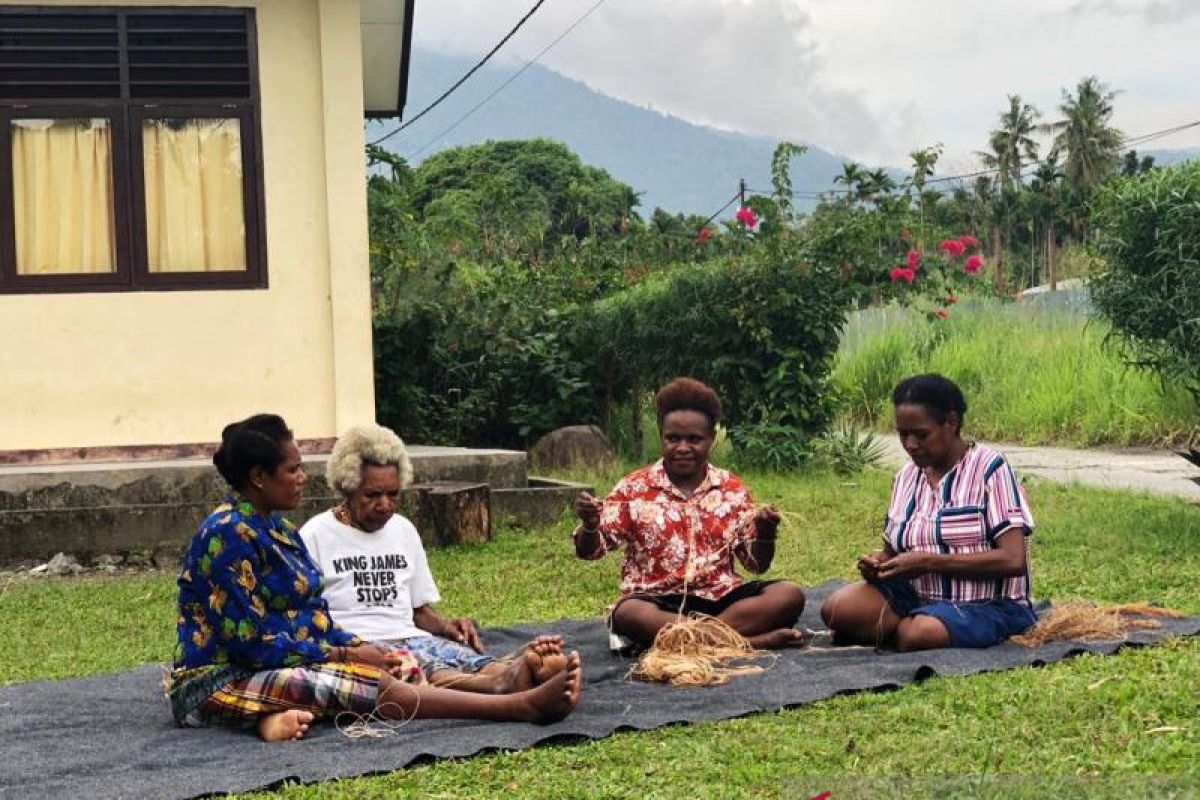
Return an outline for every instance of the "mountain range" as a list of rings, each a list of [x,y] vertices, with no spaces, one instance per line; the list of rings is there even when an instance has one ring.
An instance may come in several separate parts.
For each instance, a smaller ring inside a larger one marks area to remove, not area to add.
[[[651,108],[632,104],[595,91],[583,83],[535,63],[514,79],[520,66],[487,64],[435,109],[384,143],[414,164],[442,149],[494,140],[542,137],[564,142],[586,163],[601,167],[639,192],[643,217],[658,206],[671,211],[711,215],[736,195],[742,178],[753,192],[766,193],[770,190],[770,162],[777,141],[698,125]],[[418,49],[412,55],[406,116],[410,120],[472,67],[470,60]],[[846,157],[809,144],[808,152],[793,160],[792,179],[795,191],[820,192],[832,187]],[[1160,166],[1200,157],[1198,150],[1146,150]],[[397,127],[395,120],[368,122],[367,135],[371,141]],[[796,206],[803,211],[816,201],[797,197]]]

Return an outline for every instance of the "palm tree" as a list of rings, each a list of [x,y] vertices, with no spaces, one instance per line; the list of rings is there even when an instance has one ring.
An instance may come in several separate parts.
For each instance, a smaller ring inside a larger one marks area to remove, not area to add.
[[[864,180],[866,173],[862,166],[855,162],[849,161],[842,164],[842,173],[833,179],[833,183],[841,183],[846,187],[847,191],[846,196],[848,203],[852,205],[856,194],[856,187]]]
[[[1032,193],[1034,212],[1034,222],[1040,220],[1045,226],[1046,277],[1052,291],[1057,290],[1057,223],[1061,216],[1062,205],[1060,194],[1060,183],[1062,175],[1057,162],[1057,154],[1052,152],[1048,158],[1039,164],[1032,177],[1030,188]]]
[[[1059,110],[1064,117],[1059,121],[1043,126],[1043,130],[1054,134],[1053,151],[1064,156],[1062,170],[1065,182],[1081,200],[1086,201],[1097,187],[1119,169],[1123,134],[1111,124],[1116,93],[1094,75],[1080,79],[1074,95],[1065,90]]]
[[[870,201],[878,205],[882,198],[894,191],[896,187],[896,183],[884,168],[877,168],[866,173],[861,180],[859,187],[859,200]]]
[[[1037,160],[1039,144],[1031,136],[1037,129],[1036,121],[1041,114],[1034,106],[1022,102],[1019,95],[1008,95],[1009,108],[1000,114],[999,127],[991,132],[989,139],[990,151],[978,153],[986,167],[997,170],[1001,189],[1007,189],[1021,182],[1023,165]]]
[[[927,179],[933,174],[943,149],[943,145],[939,143],[930,147],[914,151],[909,154],[913,165],[912,185],[916,187],[918,191],[923,190]]]

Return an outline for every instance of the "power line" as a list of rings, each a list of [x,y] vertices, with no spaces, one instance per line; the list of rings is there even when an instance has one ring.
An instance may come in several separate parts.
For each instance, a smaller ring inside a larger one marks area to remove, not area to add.
[[[415,158],[456,128],[470,117],[484,105],[518,78],[551,49],[572,32],[604,4],[607,0],[598,0],[583,14],[515,73],[443,131],[410,155],[410,159]]]
[[[455,91],[492,58],[524,25],[540,8],[547,0],[538,0],[534,5],[516,24],[487,54],[456,82],[419,113],[399,126],[394,130],[372,142],[371,145],[378,145],[409,127],[435,108]]]
[[[739,190],[734,196],[715,212],[708,217],[701,226],[701,231],[718,216],[730,207],[735,202],[739,200],[741,196],[741,191]]]

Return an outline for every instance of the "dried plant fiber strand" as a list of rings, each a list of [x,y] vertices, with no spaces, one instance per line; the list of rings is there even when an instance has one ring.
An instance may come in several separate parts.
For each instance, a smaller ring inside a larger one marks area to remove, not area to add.
[[[692,614],[660,629],[652,645],[639,659],[630,674],[634,679],[680,686],[704,687],[724,684],[733,676],[762,673],[771,666],[753,662],[764,659],[775,660],[774,654],[754,649],[745,638],[727,624],[713,617],[699,614]]]
[[[1012,637],[1013,642],[1028,647],[1038,647],[1050,641],[1074,640],[1087,641],[1122,640],[1134,629],[1161,628],[1161,623],[1153,619],[1138,619],[1134,616],[1178,618],[1183,615],[1175,610],[1138,603],[1104,606],[1089,601],[1073,600],[1054,607],[1023,634]]]

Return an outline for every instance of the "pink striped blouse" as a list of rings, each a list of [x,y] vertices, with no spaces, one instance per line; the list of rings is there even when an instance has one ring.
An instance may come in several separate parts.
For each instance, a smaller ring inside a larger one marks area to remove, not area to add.
[[[959,462],[933,487],[920,468],[910,461],[895,476],[883,536],[885,542],[896,553],[910,551],[947,554],[962,554],[982,552],[998,547],[997,537],[1012,528],[1025,528],[1028,565],[1028,536],[1035,527],[1023,488],[1002,454],[984,445],[973,444]],[[1031,598],[1030,576],[1028,567],[1024,575],[997,579],[961,578],[938,573],[928,573],[912,579],[913,586],[922,600],[966,602],[1000,598],[1029,602]]]

